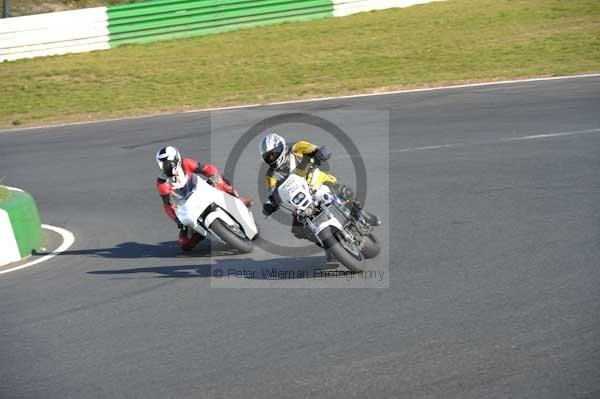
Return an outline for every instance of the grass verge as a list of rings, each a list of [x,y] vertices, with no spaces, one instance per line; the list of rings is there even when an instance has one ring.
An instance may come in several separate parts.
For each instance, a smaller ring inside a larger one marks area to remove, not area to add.
[[[8,197],[10,192],[6,187],[0,185],[0,202]]]
[[[102,6],[106,6],[115,4],[119,4],[143,1],[141,0],[17,0],[9,1],[9,15],[13,17],[30,15],[42,13],[54,12]]]
[[[175,111],[198,108],[305,98],[496,79],[600,72],[600,2],[592,0],[449,0],[403,9],[394,9],[360,14],[350,17],[253,29],[190,39],[119,48],[105,51],[0,63],[0,127],[77,121]]]

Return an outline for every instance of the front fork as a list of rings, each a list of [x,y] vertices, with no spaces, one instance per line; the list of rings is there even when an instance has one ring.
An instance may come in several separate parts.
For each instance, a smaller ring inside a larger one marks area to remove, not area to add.
[[[323,243],[317,232],[320,228],[309,218],[305,217],[301,215],[297,215],[299,221],[304,223],[306,227],[317,240],[323,247]],[[344,225],[340,220],[336,218],[339,224],[343,226],[340,230],[339,226],[335,226],[338,230],[343,236],[345,240],[354,241],[353,237],[349,234]],[[328,218],[328,220],[334,219],[335,217],[328,208],[324,207],[323,206],[322,211]],[[350,217],[350,212],[346,208],[342,206],[341,212],[342,211],[346,217]]]
[[[298,219],[300,222],[304,222],[305,225],[313,236],[314,236],[321,245],[322,247],[323,243],[320,238],[316,233],[316,232],[318,228],[309,218],[302,217]]]
[[[189,229],[198,233],[203,237],[207,237],[208,233],[208,231],[203,227],[203,223],[204,219],[201,215],[196,222],[194,226],[192,226],[192,229]]]

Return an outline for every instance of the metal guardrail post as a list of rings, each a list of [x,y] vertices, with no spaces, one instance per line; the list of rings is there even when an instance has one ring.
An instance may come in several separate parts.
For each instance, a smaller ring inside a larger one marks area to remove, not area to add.
[[[9,12],[9,0],[3,0],[3,10],[2,17],[4,18],[8,18],[10,13]]]

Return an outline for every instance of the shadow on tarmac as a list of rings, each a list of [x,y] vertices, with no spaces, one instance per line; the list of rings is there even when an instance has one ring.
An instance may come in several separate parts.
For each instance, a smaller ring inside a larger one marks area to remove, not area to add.
[[[241,252],[228,246],[228,245],[218,242],[212,244],[209,240],[200,242],[193,251],[182,253],[178,245],[177,241],[168,241],[155,244],[148,244],[136,242],[124,242],[110,248],[98,248],[70,250],[57,254],[57,256],[74,255],[85,255],[97,257],[116,259],[162,258],[175,258],[179,257],[184,258],[195,257],[206,258],[216,256],[229,256],[241,254]],[[36,255],[44,255],[48,253],[37,252]]]
[[[297,257],[279,258],[264,260],[255,260],[250,258],[234,259],[213,259],[212,263],[196,265],[161,266],[123,269],[91,271],[87,274],[102,275],[153,274],[157,277],[184,278],[200,277],[233,278],[238,278],[262,280],[278,280],[295,279],[318,278],[323,277],[323,271],[337,269],[338,263],[327,263],[325,256],[309,256],[307,257]]]
[[[169,241],[152,244],[148,244],[136,242],[126,242],[115,245],[115,247],[68,250],[57,255],[58,257],[71,255],[115,259],[202,259],[202,264],[189,265],[157,266],[135,268],[91,271],[86,274],[101,275],[142,275],[146,279],[150,273],[154,277],[186,278],[195,277],[223,277],[268,280],[278,280],[322,277],[321,271],[336,269],[339,265],[335,263],[327,263],[325,256],[279,257],[263,260],[257,260],[250,258],[217,258],[238,255],[242,253],[224,243],[206,240],[201,242],[190,252],[182,253],[176,241]],[[45,255],[38,252],[37,255]]]

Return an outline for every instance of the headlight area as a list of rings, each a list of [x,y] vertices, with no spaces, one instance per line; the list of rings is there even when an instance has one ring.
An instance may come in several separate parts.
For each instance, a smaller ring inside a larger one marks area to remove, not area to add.
[[[299,205],[306,197],[304,193],[302,192],[300,192],[293,197],[292,201],[294,205]]]

